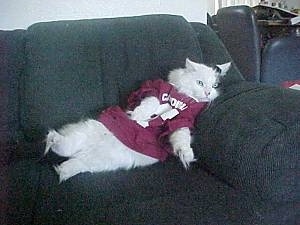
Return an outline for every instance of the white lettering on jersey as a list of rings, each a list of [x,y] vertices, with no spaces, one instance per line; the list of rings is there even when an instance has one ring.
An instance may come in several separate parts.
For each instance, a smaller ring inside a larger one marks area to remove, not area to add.
[[[171,110],[166,112],[159,116],[164,120],[164,121],[168,119],[172,119],[173,118],[179,114],[179,111],[177,109],[173,109]]]
[[[169,102],[169,103],[172,107],[176,109],[180,109],[182,111],[188,108],[188,106],[183,102],[172,97],[167,93],[163,93],[162,95],[162,99],[161,100],[165,102]]]

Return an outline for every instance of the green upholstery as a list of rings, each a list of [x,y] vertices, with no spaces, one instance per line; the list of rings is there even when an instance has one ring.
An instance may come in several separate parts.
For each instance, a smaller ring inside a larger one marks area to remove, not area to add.
[[[28,29],[26,48],[27,61],[26,72],[23,82],[25,92],[23,98],[21,123],[27,140],[29,141],[41,139],[49,128],[55,128],[68,122],[75,121],[91,115],[98,110],[111,105],[125,103],[121,101],[144,80],[156,77],[166,77],[167,71],[183,65],[186,56],[201,62],[201,51],[192,28],[184,25],[188,23],[182,18],[174,18],[174,16],[146,16],[142,18],[103,19],[83,21],[65,21],[35,24]]]
[[[299,139],[300,133],[299,125],[300,111],[300,103],[299,92],[292,90],[280,89],[280,88],[245,82],[234,85],[221,97],[215,103],[208,111],[199,118],[195,138],[195,149],[199,150],[198,157],[201,161],[209,170],[236,187],[246,190],[258,199],[271,200],[275,202],[291,202],[296,201],[299,197],[298,168],[300,143]]]

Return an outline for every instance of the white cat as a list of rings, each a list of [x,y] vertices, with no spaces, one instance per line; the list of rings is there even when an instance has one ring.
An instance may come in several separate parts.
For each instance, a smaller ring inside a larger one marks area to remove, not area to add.
[[[186,58],[186,67],[170,71],[167,82],[160,80],[145,82],[142,88],[132,94],[129,100],[129,109],[125,112],[116,106],[102,112],[98,120],[90,119],[73,124],[66,125],[57,131],[51,129],[46,138],[46,155],[50,150],[61,156],[70,158],[64,162],[54,167],[59,176],[60,183],[79,173],[86,172],[96,172],[114,170],[121,168],[128,169],[139,166],[145,166],[164,160],[168,154],[172,153],[179,157],[185,168],[188,168],[190,163],[195,161],[193,150],[191,146],[191,137],[190,130],[197,114],[219,95],[218,88],[220,77],[224,76],[230,67],[231,63],[222,64],[213,68],[205,65],[196,63]],[[160,130],[168,130],[163,132]]]

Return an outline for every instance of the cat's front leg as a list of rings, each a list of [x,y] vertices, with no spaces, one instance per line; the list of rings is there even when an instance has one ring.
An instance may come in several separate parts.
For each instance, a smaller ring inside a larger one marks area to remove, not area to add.
[[[183,164],[185,168],[188,168],[191,162],[197,161],[196,160],[194,157],[193,149],[191,147],[191,136],[189,128],[185,127],[183,128],[178,129],[171,134],[169,140],[173,148],[174,154],[178,156]]]
[[[151,118],[152,115],[155,114],[156,111],[160,104],[159,100],[156,97],[152,96],[151,97],[147,97],[141,101],[140,105],[135,108],[135,109],[131,111],[127,111],[128,115],[129,113],[130,119],[131,119],[136,121],[142,125],[143,125],[144,122],[148,122]]]

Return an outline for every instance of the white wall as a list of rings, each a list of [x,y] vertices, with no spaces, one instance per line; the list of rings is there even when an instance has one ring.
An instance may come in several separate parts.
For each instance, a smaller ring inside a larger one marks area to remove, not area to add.
[[[189,21],[196,21],[206,23],[206,13],[214,11],[214,0],[0,0],[0,29],[5,30],[10,30],[20,28],[26,28],[30,25],[36,22],[59,20],[63,20],[93,18],[99,18],[140,15],[144,14],[163,13],[182,15]]]
[[[295,8],[300,9],[300,0],[288,0],[286,1],[289,8]]]

